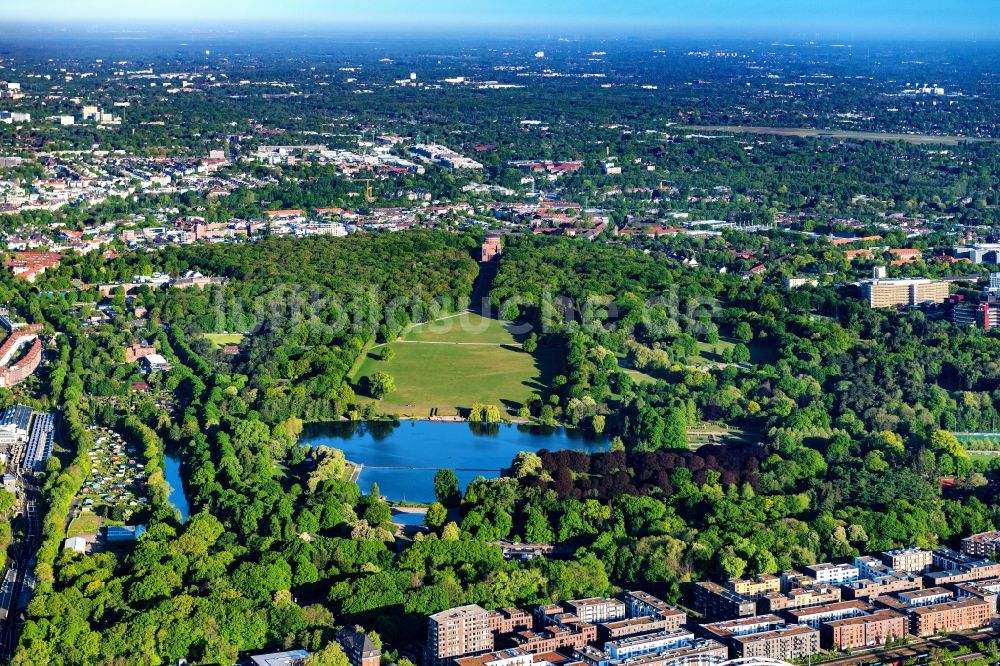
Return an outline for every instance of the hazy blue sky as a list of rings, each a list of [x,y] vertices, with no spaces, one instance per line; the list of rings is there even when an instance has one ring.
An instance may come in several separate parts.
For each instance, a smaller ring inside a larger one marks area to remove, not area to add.
[[[783,35],[794,34],[906,37],[954,37],[988,39],[1000,38],[1000,2],[993,0],[359,0],[0,0],[0,20],[36,21],[81,20],[93,22],[167,20],[183,22],[256,21],[320,24],[382,23],[482,27],[529,25],[537,31],[584,28],[594,32],[604,27],[637,27],[678,31],[691,30]]]

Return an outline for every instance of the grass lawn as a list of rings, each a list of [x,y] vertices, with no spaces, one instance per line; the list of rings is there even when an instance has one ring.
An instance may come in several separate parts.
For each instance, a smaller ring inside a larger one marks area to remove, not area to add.
[[[653,384],[657,381],[657,378],[650,374],[636,369],[624,367],[621,369],[637,384]]]
[[[555,359],[552,350],[540,348],[533,355],[520,350],[519,332],[511,329],[509,324],[470,313],[464,314],[413,327],[398,341],[390,343],[396,355],[389,361],[377,360],[380,346],[373,349],[359,367],[353,378],[356,385],[364,378],[378,371],[388,372],[394,379],[397,390],[378,403],[381,411],[402,416],[428,417],[435,408],[439,416],[454,415],[478,402],[516,408],[532,394],[542,394],[555,370]]]
[[[75,536],[96,534],[99,530],[100,520],[96,514],[89,511],[83,511],[75,518],[71,522],[67,530],[67,539]]]
[[[219,349],[224,346],[233,344],[237,345],[241,344],[244,338],[244,335],[239,333],[206,333],[202,335],[212,344],[213,349]]]

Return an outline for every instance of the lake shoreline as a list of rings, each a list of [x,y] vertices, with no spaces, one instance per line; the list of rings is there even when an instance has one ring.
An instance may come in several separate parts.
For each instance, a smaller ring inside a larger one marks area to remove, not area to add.
[[[363,489],[374,483],[379,486],[379,493],[395,504],[427,504],[434,501],[433,478],[439,469],[450,469],[455,472],[463,489],[477,477],[500,478],[520,452],[572,450],[589,453],[608,451],[609,437],[596,436],[586,430],[509,422],[484,424],[462,420],[395,419],[391,421],[331,421],[310,423],[303,428],[298,442],[312,447],[325,446],[342,451],[352,468],[351,478]]]

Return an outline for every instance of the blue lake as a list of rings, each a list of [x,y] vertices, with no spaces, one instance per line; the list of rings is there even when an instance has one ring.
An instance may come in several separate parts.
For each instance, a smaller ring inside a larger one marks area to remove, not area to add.
[[[607,451],[609,440],[575,430],[518,425],[496,425],[418,421],[403,421],[398,423],[364,422],[307,424],[301,435],[299,442],[313,446],[326,446],[342,450],[348,460],[364,466],[358,482],[365,493],[374,481],[388,499],[421,502],[434,502],[433,479],[438,469],[454,469],[463,489],[477,476],[491,478],[499,476],[502,468],[508,467],[520,451],[560,450],[569,449],[590,452]]]
[[[189,507],[188,502],[184,493],[184,487],[181,475],[181,470],[180,459],[172,455],[165,455],[164,476],[170,488],[169,500],[174,507],[180,512],[182,522],[186,521],[189,515]]]

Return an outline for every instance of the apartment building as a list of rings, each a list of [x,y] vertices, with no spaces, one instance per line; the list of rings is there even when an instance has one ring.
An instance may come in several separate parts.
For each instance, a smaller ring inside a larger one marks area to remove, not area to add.
[[[494,647],[494,638],[490,626],[489,612],[477,605],[468,605],[450,609],[430,616],[429,620],[425,660],[426,666],[440,666],[457,657],[482,654],[492,651]]]
[[[917,548],[906,548],[881,552],[881,560],[888,567],[897,571],[908,573],[924,573],[931,570],[933,566],[933,553],[929,550]]]
[[[957,599],[970,598],[980,599],[988,603],[993,614],[1000,612],[1000,580],[993,580],[991,581],[978,581],[974,583],[964,583],[953,585]]]
[[[897,598],[906,605],[910,607],[917,607],[933,605],[953,599],[955,595],[952,591],[939,587],[932,587],[923,589],[904,592],[898,594]],[[878,598],[874,601],[878,603]]]
[[[756,614],[756,602],[738,594],[713,582],[700,582],[695,584],[694,593],[695,608],[708,619],[712,620],[751,617]]]
[[[1000,563],[989,560],[975,560],[948,570],[931,572],[923,575],[923,584],[928,587],[938,587],[948,585],[996,578],[1000,577]]]
[[[750,599],[756,599],[774,593],[780,592],[781,586],[781,578],[768,574],[761,574],[753,579],[730,579],[725,586],[730,590],[743,597]]]
[[[814,607],[790,610],[783,612],[788,621],[795,624],[804,624],[818,629],[825,622],[855,617],[868,614],[873,610],[871,606],[861,601],[843,601],[836,603],[826,604]]]
[[[572,613],[583,622],[594,623],[617,621],[625,618],[626,605],[617,599],[601,597],[566,601],[564,605],[568,611]]]
[[[871,556],[860,556],[854,558],[854,565],[859,571],[858,579],[874,579],[883,576],[898,576],[904,572],[898,572],[884,563],[882,559]]]
[[[537,631],[527,630],[512,634],[506,638],[507,641],[524,652],[537,653],[549,652],[566,648],[579,649],[597,640],[597,627],[593,624],[580,622],[553,626]]]
[[[566,622],[576,622],[579,618],[574,614],[567,611],[561,604],[548,604],[550,605],[536,607],[534,611],[535,625],[540,626],[558,625]]]
[[[1000,550],[1000,531],[991,531],[973,535],[962,539],[961,546],[961,550],[963,554],[973,557],[982,558],[993,558]]]
[[[514,608],[503,608],[488,612],[489,630],[495,634],[507,634],[531,628],[533,623],[531,615],[522,609]]]
[[[636,635],[664,631],[677,631],[681,625],[673,623],[664,618],[658,618],[647,616],[635,617],[608,623],[601,623],[597,625],[599,638],[606,641]]]
[[[690,643],[694,640],[694,635],[687,631],[665,631],[652,634],[627,637],[606,642],[603,649],[613,660],[624,660],[644,655],[658,653]]]
[[[633,666],[669,666],[704,665],[717,664],[729,658],[729,648],[715,640],[707,639],[696,639],[688,643],[661,652],[635,657],[623,662],[612,662],[610,658],[604,651],[596,649],[579,650],[574,653],[574,657],[579,663],[588,666]]]
[[[940,548],[932,551],[933,565],[936,570],[958,569],[964,566],[980,563],[983,559],[972,556],[947,548]]]
[[[757,634],[735,636],[730,639],[731,654],[732,658],[767,658],[788,661],[807,657],[820,651],[820,636],[818,631],[805,625],[792,625]]]
[[[840,588],[833,585],[817,585],[806,588],[794,589],[784,594],[780,593],[771,594],[758,599],[758,613],[775,613],[783,610],[800,608],[837,602],[841,600],[842,594]]]
[[[859,578],[859,571],[857,566],[845,563],[836,564],[828,563],[821,563],[819,564],[809,565],[802,567],[803,572],[809,576],[815,579],[817,583],[826,584],[842,584]]]
[[[782,572],[780,577],[781,583],[781,592],[788,592],[794,589],[809,587],[817,583],[816,579],[797,570],[789,570]]]
[[[910,623],[910,632],[919,637],[927,637],[945,633],[951,633],[979,628],[989,625],[991,620],[991,610],[987,602],[979,599],[966,598],[933,605],[914,608],[909,611]]]
[[[780,616],[769,614],[709,623],[701,625],[696,629],[704,636],[724,643],[733,636],[747,635],[767,632],[788,625]]]
[[[863,296],[871,308],[877,308],[908,306],[914,306],[929,302],[941,303],[947,300],[949,293],[949,286],[947,282],[922,278],[911,278],[907,279],[873,279],[862,282],[861,287]]]
[[[905,615],[886,609],[880,609],[873,613],[824,622],[820,626],[821,647],[842,651],[874,647],[903,637],[907,634],[908,621]]]
[[[687,614],[660,599],[643,591],[631,591],[626,594],[625,601],[627,616],[631,618],[647,617],[663,618],[666,623],[665,629],[676,630],[687,621]]]
[[[457,658],[455,661],[456,666],[532,666],[535,660],[535,655],[518,649],[508,649],[487,653],[480,655]]]
[[[921,579],[917,578],[894,576],[880,576],[873,579],[861,579],[848,583],[841,587],[842,597],[846,600],[868,600],[879,596],[890,595],[896,593],[919,589],[923,586]]]

